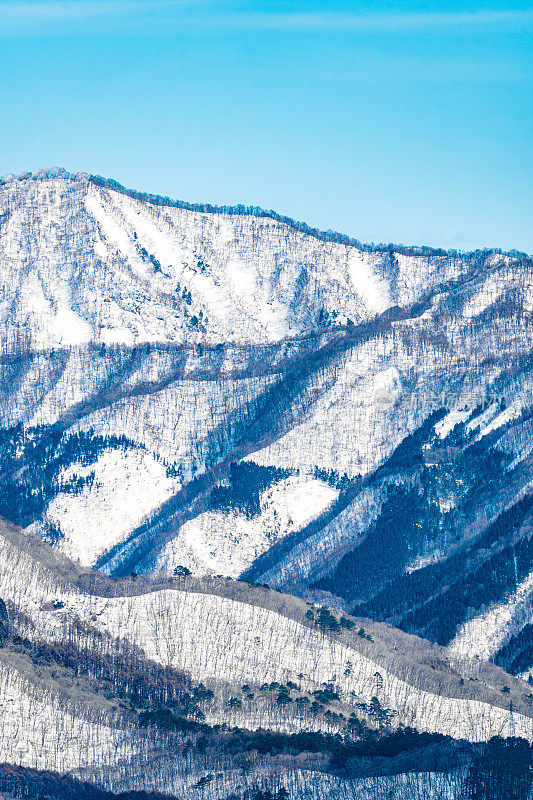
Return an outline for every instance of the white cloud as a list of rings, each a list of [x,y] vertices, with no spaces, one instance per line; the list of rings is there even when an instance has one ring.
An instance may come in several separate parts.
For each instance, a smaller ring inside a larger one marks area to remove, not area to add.
[[[320,30],[337,29],[385,30],[390,29],[409,29],[435,27],[453,27],[507,24],[518,25],[525,25],[533,23],[533,8],[524,10],[504,11],[442,12],[396,13],[361,14],[345,13],[284,13],[231,15],[234,24],[254,27]]]
[[[191,27],[205,26],[285,30],[306,30],[313,31],[336,30],[387,30],[508,25],[530,25],[533,21],[533,9],[515,10],[443,12],[391,13],[365,14],[320,12],[306,13],[280,13],[216,12],[209,2],[199,2],[183,0],[50,0],[50,2],[6,2],[0,4],[0,25],[13,29],[33,26],[44,23],[120,18],[126,23],[129,19],[149,16],[152,23],[157,22],[157,13],[187,8],[189,13],[183,18],[176,17],[175,21]],[[160,20],[166,24],[170,21],[167,13]]]
[[[10,24],[19,25],[68,20],[80,20],[103,17],[122,16],[133,13],[142,13],[159,8],[170,7],[177,7],[183,4],[176,0],[51,0],[51,2],[8,2],[0,4],[0,24]]]

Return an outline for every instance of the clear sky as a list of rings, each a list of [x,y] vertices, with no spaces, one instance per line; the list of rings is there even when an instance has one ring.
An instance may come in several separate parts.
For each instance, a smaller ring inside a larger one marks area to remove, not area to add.
[[[484,245],[533,251],[532,177],[533,147],[533,6],[522,3],[378,2],[212,2],[200,0],[77,0],[70,2],[0,2],[0,172],[16,172],[57,165],[112,177],[127,186],[190,201],[262,205],[322,228],[332,228],[366,241],[422,244],[469,249]]]

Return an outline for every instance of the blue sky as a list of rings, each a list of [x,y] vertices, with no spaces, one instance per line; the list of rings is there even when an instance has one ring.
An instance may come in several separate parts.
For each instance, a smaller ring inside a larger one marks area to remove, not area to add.
[[[482,4],[414,2],[219,2],[194,0],[75,0],[71,2],[0,2],[0,172],[16,172],[58,165],[113,177],[128,186],[191,201],[262,205],[323,228],[334,228],[365,241],[423,244],[468,249],[487,245],[533,252],[532,198],[533,124],[533,5],[519,3]]]

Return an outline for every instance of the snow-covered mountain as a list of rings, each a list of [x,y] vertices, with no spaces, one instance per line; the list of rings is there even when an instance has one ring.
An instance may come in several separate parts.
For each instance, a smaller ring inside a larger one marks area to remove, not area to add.
[[[321,750],[342,742],[348,754],[360,737],[375,742],[388,736],[402,749],[419,748],[418,757],[437,742],[453,755],[453,738],[410,735],[409,745],[402,744],[402,726],[464,740],[464,767],[476,752],[473,743],[507,735],[533,740],[533,708],[528,685],[485,661],[456,656],[447,650],[384,625],[331,612],[273,590],[224,578],[179,577],[153,583],[143,578],[114,580],[80,567],[13,525],[0,523],[0,585],[2,624],[0,655],[0,762],[40,771],[51,770],[113,790],[165,791],[174,796],[225,798],[253,786],[286,787],[292,798],[305,798],[308,784],[323,785],[316,797],[362,797],[360,779],[337,776]],[[458,792],[465,784],[465,774],[454,765],[448,779]],[[303,761],[293,752],[300,734],[308,757]],[[260,750],[266,745],[265,729],[278,738],[275,749]],[[380,797],[380,784],[368,785],[369,798]],[[443,779],[427,777],[432,792],[439,790]],[[246,759],[248,767],[240,776],[236,768]],[[336,788],[337,794],[327,795],[327,782]]]
[[[183,565],[196,574],[245,575],[295,593],[362,611],[468,652],[499,659],[504,666],[526,676],[533,663],[531,640],[531,557],[528,522],[533,440],[531,426],[532,261],[523,255],[481,251],[469,254],[422,249],[365,247],[342,236],[322,233],[261,210],[200,208],[127,191],[110,181],[59,172],[4,179],[0,189],[0,244],[2,344],[2,461],[7,482],[0,511],[7,517],[53,542],[71,557],[113,573],[148,571],[164,575]],[[507,622],[496,636],[489,620],[502,618]],[[440,606],[454,607],[443,627]],[[385,539],[389,559],[380,558]]]
[[[88,177],[44,178],[7,181],[2,187],[2,256],[9,292],[3,296],[2,321],[13,335],[22,335],[33,349],[68,347],[97,343],[112,345],[221,343],[264,344],[308,333],[325,326],[331,317],[340,321],[369,319],[391,306],[390,286],[383,273],[390,267],[388,256],[363,253],[351,247],[321,241],[271,219],[252,216],[205,213],[149,203],[97,184]],[[397,275],[402,291],[410,292]],[[13,284],[8,276],[17,272]]]
[[[145,573],[165,588],[80,600],[78,591],[57,599],[67,611],[50,609],[31,567],[12,599],[28,617],[27,624],[65,638],[62,614],[112,640],[117,636],[158,664],[208,684],[219,675],[225,685],[253,682],[260,663],[265,682],[296,682],[288,665],[309,676],[309,691],[358,660],[357,682],[368,673],[361,703],[370,702],[375,654],[367,641],[343,634],[330,645],[312,625],[300,624],[306,601],[396,626],[394,651],[404,634],[407,650],[417,651],[410,633],[449,647],[443,659],[488,659],[524,679],[533,673],[532,409],[533,261],[522,253],[437,251],[426,248],[363,245],[337,233],[321,232],[258,208],[196,206],[127,190],[110,180],[56,170],[0,180],[0,515],[67,555],[81,574],[91,566],[110,576]],[[478,739],[508,726],[509,706],[488,695],[491,722],[462,723],[463,708],[443,677],[438,689],[410,677],[406,658],[383,684],[384,699],[410,726]],[[257,724],[288,732],[302,729],[298,719],[266,702],[257,710],[232,708],[233,725]],[[295,595],[291,612],[262,600],[265,590],[254,590],[254,601],[243,600],[226,578],[243,578]],[[174,647],[176,619],[215,625],[215,639],[186,646]],[[194,588],[177,594],[171,579],[189,571]],[[412,686],[443,699],[430,700],[438,725]],[[111,749],[120,747],[120,724],[107,737]],[[204,648],[226,641],[227,659]],[[344,678],[342,693],[358,692],[351,675]],[[288,659],[267,665],[272,646]],[[253,644],[260,628],[270,647]],[[209,720],[216,725],[222,718],[213,706]],[[140,737],[138,755],[151,746]]]

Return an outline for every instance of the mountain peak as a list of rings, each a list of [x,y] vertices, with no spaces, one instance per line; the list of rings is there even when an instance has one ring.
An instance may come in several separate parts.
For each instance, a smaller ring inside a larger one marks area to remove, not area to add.
[[[341,236],[324,234],[259,208],[198,206],[126,190],[114,182],[58,168],[4,180],[0,187],[0,255],[9,303],[0,314],[13,346],[34,349],[90,344],[214,344],[228,342],[264,344],[368,322],[391,308],[412,306],[447,284],[467,279],[481,267],[492,270],[507,257],[486,253],[467,256],[441,252],[372,249]]]

